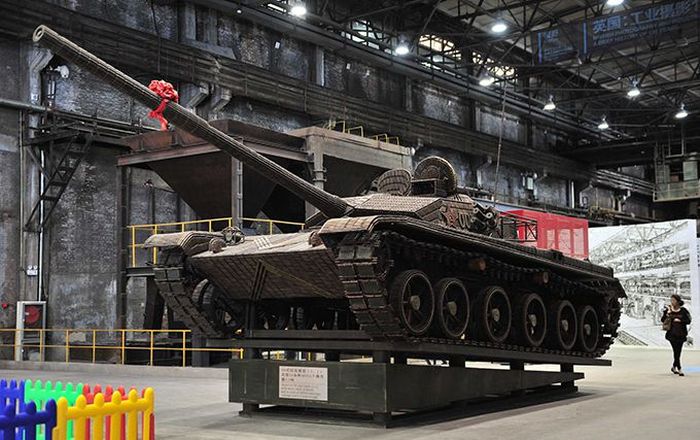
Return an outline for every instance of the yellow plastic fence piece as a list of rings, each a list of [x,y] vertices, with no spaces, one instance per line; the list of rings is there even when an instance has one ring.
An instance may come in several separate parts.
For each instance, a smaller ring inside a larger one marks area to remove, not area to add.
[[[123,401],[120,392],[114,392],[110,402],[105,403],[105,397],[101,392],[94,396],[94,404],[87,404],[86,396],[79,396],[74,407],[69,405],[68,401],[64,398],[59,399],[57,406],[57,424],[53,431],[53,440],[68,440],[68,423],[73,420],[75,428],[73,440],[84,440],[88,438],[86,431],[86,420],[90,419],[90,440],[105,440],[105,430],[104,421],[106,416],[111,416],[109,430],[111,439],[122,439],[121,415],[126,415],[126,440],[152,440],[154,436],[153,416],[154,406],[154,392],[152,388],[147,388],[144,392],[144,396],[139,398],[137,390],[132,389],[129,393],[127,399]],[[138,418],[140,412],[142,416],[142,436],[138,436]]]

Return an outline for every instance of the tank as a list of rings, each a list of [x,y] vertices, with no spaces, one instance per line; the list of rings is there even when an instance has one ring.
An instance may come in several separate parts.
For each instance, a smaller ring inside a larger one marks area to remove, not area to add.
[[[154,269],[156,282],[169,307],[194,331],[211,338],[246,336],[241,330],[248,314],[248,327],[282,330],[360,330],[374,340],[476,345],[480,347],[597,357],[606,351],[616,336],[620,315],[620,299],[626,295],[611,269],[565,256],[557,251],[536,249],[507,239],[518,228],[505,216],[457,191],[455,171],[447,161],[433,156],[418,163],[415,170],[389,170],[377,179],[377,193],[343,199],[319,189],[215,128],[174,102],[168,102],[163,115],[178,127],[211,143],[315,206],[319,212],[308,219],[303,230],[297,233],[246,237],[237,227],[214,233],[192,231],[151,236],[145,246],[159,248],[158,264]],[[81,66],[152,109],[158,107],[162,99],[138,82],[42,25],[34,32],[34,40],[71,62]]]

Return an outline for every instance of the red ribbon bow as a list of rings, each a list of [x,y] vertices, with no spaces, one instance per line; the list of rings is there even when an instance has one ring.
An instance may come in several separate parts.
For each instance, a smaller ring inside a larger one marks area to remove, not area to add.
[[[159,121],[161,125],[161,130],[165,131],[168,127],[168,121],[163,117],[163,113],[169,101],[179,102],[179,97],[178,93],[174,88],[172,84],[163,80],[152,80],[148,87],[152,91],[162,98],[162,100],[158,107],[150,112],[148,116]]]

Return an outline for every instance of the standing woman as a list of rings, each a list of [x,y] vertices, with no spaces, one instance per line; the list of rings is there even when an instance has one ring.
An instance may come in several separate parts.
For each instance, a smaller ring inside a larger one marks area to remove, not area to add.
[[[687,309],[683,307],[683,301],[679,295],[673,294],[671,297],[671,304],[664,309],[662,320],[664,327],[667,331],[665,337],[670,342],[673,349],[674,361],[671,371],[680,376],[685,376],[681,369],[681,365],[680,360],[682,347],[687,339],[688,331],[687,326],[691,321],[690,314]]]

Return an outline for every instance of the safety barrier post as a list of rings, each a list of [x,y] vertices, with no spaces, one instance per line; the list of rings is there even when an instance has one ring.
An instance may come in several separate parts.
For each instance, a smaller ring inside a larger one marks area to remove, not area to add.
[[[153,360],[154,362],[154,331],[150,330],[152,331],[149,331],[150,337],[150,341],[149,360],[149,365],[152,366],[154,365]]]
[[[96,361],[96,330],[92,330],[92,363],[94,364]]]
[[[44,336],[45,329],[39,329],[39,348],[40,360],[44,362],[45,357],[44,350],[44,340],[45,334]]]
[[[153,247],[152,253],[153,263],[153,264],[157,264],[157,247]],[[153,231],[153,235],[157,235],[158,233],[158,225],[154,225]]]
[[[131,263],[132,261],[131,267],[136,267],[136,227],[134,226],[130,226],[131,230],[131,240],[132,256]]]
[[[69,341],[70,330],[65,330],[65,363],[69,363],[70,352],[70,348]]]
[[[126,345],[125,336],[125,330],[123,329],[121,329],[121,362],[123,366],[125,363],[125,343]]]
[[[182,366],[186,368],[186,331],[182,329]]]

